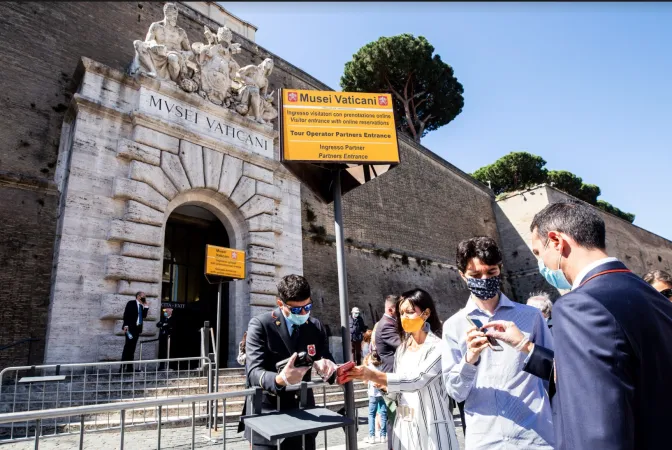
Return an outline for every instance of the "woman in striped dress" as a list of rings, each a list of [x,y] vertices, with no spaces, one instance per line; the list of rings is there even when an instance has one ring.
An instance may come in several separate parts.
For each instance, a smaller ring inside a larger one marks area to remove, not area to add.
[[[396,396],[398,405],[391,439],[393,450],[460,450],[454,427],[452,411],[449,407],[449,398],[443,385],[441,373],[441,325],[433,300],[428,293],[420,289],[415,289],[402,294],[397,304],[397,327],[400,332],[402,344],[398,348],[395,355],[394,373],[384,373],[362,366],[356,367],[347,372],[346,382],[355,379],[374,382],[392,396]]]

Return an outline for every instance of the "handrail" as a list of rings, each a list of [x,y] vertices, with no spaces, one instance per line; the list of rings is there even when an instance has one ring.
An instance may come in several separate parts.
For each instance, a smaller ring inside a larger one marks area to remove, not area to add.
[[[183,396],[149,400],[117,402],[94,405],[60,408],[0,414],[0,424],[53,418],[101,413],[132,409],[146,408],[164,405],[186,404],[251,395],[255,393],[256,388],[244,389],[246,390]]]
[[[128,401],[82,406],[29,411],[0,414],[0,424],[25,421],[47,419],[69,416],[75,416],[108,412],[124,410],[145,408],[165,405],[186,404],[224,399],[251,395],[255,394],[257,388],[249,388],[245,390],[172,397],[160,399],[133,401]],[[329,384],[322,381],[305,383],[309,389]],[[298,390],[302,386],[298,385],[287,386],[286,390]]]
[[[32,338],[26,338],[7,345],[0,347],[0,351],[19,345],[26,342],[33,342],[41,340],[40,338],[34,338],[30,337]]]

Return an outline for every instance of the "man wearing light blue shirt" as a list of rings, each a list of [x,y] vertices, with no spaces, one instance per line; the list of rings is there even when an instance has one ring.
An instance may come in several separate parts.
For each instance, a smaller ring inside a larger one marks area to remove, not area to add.
[[[493,239],[486,237],[477,237],[460,242],[457,251],[457,266],[471,293],[466,306],[444,322],[442,366],[443,378],[448,394],[459,402],[463,401],[466,424],[465,446],[467,450],[486,449],[552,449],[554,444],[552,417],[550,402],[542,380],[523,371],[525,356],[510,346],[492,345],[481,330],[469,323],[467,316],[484,324],[494,320],[514,321],[529,341],[553,349],[553,338],[539,310],[533,307],[513,302],[500,292],[502,255]]]

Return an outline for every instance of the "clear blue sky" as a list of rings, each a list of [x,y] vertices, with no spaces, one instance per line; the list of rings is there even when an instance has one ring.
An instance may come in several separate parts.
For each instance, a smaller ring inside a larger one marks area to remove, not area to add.
[[[427,37],[464,86],[465,109],[453,122],[425,136],[422,144],[468,173],[512,151],[527,151],[544,157],[549,169],[568,170],[601,187],[603,199],[636,216],[635,224],[672,240],[672,206],[669,199],[672,183],[672,3],[292,3],[220,2],[227,10],[257,26],[256,43],[299,67],[337,91],[344,65],[361,46],[382,36],[391,36],[406,32]]]

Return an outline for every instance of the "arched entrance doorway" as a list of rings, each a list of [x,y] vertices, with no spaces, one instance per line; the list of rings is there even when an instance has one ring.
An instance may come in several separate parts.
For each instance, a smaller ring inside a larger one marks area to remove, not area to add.
[[[205,321],[209,321],[216,334],[217,314],[217,285],[209,284],[204,275],[205,250],[206,244],[229,247],[230,239],[225,227],[213,213],[202,207],[195,205],[182,205],[173,210],[165,224],[164,251],[161,291],[162,307],[173,307],[173,331],[171,337],[171,357],[193,357],[200,356],[201,347],[199,331]],[[229,299],[228,284],[224,283],[222,290],[221,347],[219,351],[219,361],[227,361],[228,353],[228,309]]]

